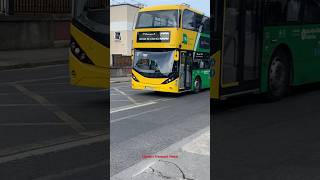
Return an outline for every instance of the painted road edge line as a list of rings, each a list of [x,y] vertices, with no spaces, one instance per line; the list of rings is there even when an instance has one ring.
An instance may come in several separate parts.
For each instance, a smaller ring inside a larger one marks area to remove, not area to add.
[[[150,101],[152,102],[143,103],[139,104],[139,103],[135,105],[124,106],[117,108],[110,109],[110,114],[111,114],[123,111],[132,109],[146,106],[155,104],[158,102]]]
[[[160,111],[160,110],[168,108],[169,107],[160,107],[162,108],[151,109],[153,110],[145,111],[140,113],[134,114],[127,116],[116,119],[110,121],[110,123],[114,123],[117,122],[131,118],[137,117],[139,116],[153,112]]]
[[[65,122],[70,125],[70,127],[74,129],[76,131],[81,134],[81,133],[86,131],[86,128],[79,122],[70,115],[61,109],[57,106],[49,102],[49,100],[42,96],[36,93],[29,90],[23,86],[15,83],[13,83],[12,86],[18,90],[23,94],[27,96],[36,101],[52,113],[58,118],[64,122]],[[45,106],[48,105],[50,106]]]
[[[157,160],[158,159],[145,159],[147,160],[143,160],[132,166],[126,169],[111,177],[110,180],[126,180],[131,179],[136,176],[142,172],[146,169],[153,165]],[[202,129],[185,138],[178,142],[171,145],[163,150],[162,150],[154,154],[160,155],[164,155],[171,154],[171,153],[179,151],[183,146],[189,143],[194,139],[200,136],[204,133],[210,130],[210,126],[207,127]]]
[[[137,101],[124,92],[117,88],[113,87],[113,89],[119,93],[124,96],[133,103],[133,104],[138,105]]]
[[[35,156],[46,154],[53,152],[63,151],[64,150],[73,148],[85,145],[87,145],[91,144],[108,140],[108,135],[104,134],[106,135],[101,135],[93,137],[86,138],[69,142],[64,143],[36,149],[11,155],[2,157],[0,159],[0,164],[30,157]]]

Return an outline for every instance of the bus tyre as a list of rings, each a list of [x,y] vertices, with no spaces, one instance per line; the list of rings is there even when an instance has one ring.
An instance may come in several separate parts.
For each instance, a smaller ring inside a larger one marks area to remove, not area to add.
[[[288,61],[288,56],[284,53],[280,51],[277,51],[274,55],[271,62],[268,74],[268,83],[269,89],[267,94],[267,98],[272,101],[275,101],[280,99],[287,94],[289,87],[290,73],[290,69]]]
[[[201,89],[201,79],[198,77],[197,77],[194,82],[194,93],[198,93]]]

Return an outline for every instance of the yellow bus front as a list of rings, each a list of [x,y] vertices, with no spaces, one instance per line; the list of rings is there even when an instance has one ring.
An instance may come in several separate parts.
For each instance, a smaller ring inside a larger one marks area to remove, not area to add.
[[[70,80],[72,85],[99,88],[109,88],[109,76],[108,72],[109,64],[109,49],[108,16],[107,8],[103,7],[93,8],[88,6],[88,0],[78,0],[73,3],[74,11],[73,20],[70,29],[71,39],[70,43],[69,64]]]
[[[139,11],[133,37],[133,49],[134,47],[133,55],[132,78],[132,88],[139,90],[148,90],[166,92],[177,93],[181,92],[179,88],[180,81],[179,77],[180,57],[181,49],[194,49],[194,43],[196,40],[197,32],[183,30],[181,27],[181,13],[189,7],[182,5],[163,5],[161,6],[148,7]],[[190,43],[183,43],[187,41]]]

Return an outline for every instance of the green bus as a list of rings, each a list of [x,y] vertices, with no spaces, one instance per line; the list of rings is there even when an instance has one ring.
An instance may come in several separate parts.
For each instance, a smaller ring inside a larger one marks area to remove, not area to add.
[[[290,87],[310,83],[320,82],[320,0],[222,0],[213,2],[213,16],[216,17],[214,22],[212,54],[214,59],[214,73],[211,84],[211,98],[214,100],[222,100],[232,96],[248,93],[265,93],[269,99],[275,100],[279,99],[286,95]]]
[[[192,73],[192,79],[191,77],[193,83],[191,89],[196,92],[202,89],[210,88],[210,81],[211,67],[212,61],[210,58],[210,18],[204,17],[205,18],[203,27],[200,33],[199,39],[197,44],[196,45],[196,49],[193,56]]]

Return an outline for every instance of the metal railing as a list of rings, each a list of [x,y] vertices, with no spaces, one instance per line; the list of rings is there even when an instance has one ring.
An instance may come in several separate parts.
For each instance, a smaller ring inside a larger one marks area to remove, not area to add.
[[[2,15],[6,14],[6,1],[8,0],[0,0],[0,15]]]
[[[19,15],[23,14],[24,15],[35,15],[33,16],[42,15],[63,14],[70,14],[72,11],[72,0],[9,0],[11,9],[10,7],[11,14]],[[93,8],[106,7],[108,1],[110,0],[88,0],[88,5],[86,5],[90,8]]]
[[[50,14],[67,14],[71,13],[72,1],[70,0],[11,0],[12,1],[9,3],[13,3],[13,10],[12,8],[13,14],[39,15]]]

